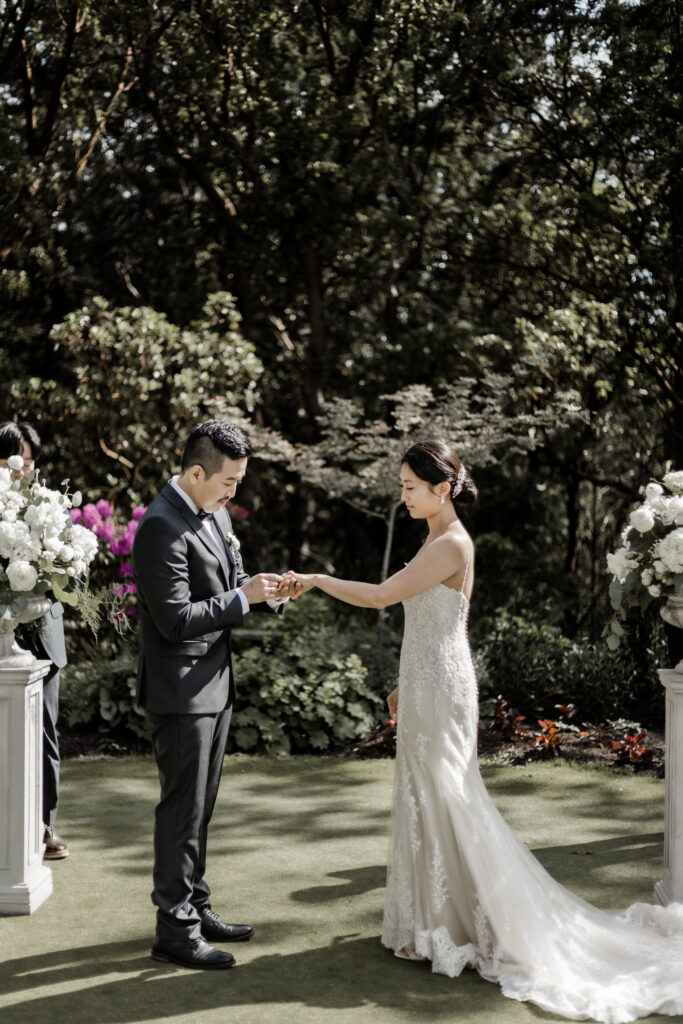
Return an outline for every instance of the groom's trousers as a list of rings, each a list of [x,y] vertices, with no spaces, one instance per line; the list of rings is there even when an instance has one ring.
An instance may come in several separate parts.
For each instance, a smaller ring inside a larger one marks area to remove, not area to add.
[[[151,900],[157,907],[157,938],[163,943],[174,943],[200,937],[201,910],[210,902],[210,889],[204,878],[206,863],[207,832],[217,796],[232,711],[230,707],[214,714],[159,715],[146,711],[152,730],[153,746],[159,773],[161,796],[155,811],[154,842],[154,889]]]

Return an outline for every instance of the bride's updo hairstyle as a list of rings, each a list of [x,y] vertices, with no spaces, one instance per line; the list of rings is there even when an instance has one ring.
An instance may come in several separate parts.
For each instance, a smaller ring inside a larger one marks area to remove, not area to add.
[[[447,481],[450,485],[450,495],[452,503],[467,506],[477,503],[478,491],[467,469],[454,452],[443,442],[436,440],[415,443],[403,454],[402,463],[406,463],[418,478],[434,485]]]

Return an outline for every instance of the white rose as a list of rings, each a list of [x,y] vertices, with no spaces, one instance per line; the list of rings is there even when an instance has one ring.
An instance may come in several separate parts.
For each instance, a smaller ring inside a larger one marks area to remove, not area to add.
[[[654,527],[655,519],[650,509],[645,506],[641,506],[632,512],[629,518],[629,523],[640,533],[647,533]]]
[[[663,483],[675,494],[683,494],[683,471],[673,471],[666,474],[663,478]]]
[[[11,508],[7,508],[3,513],[2,517],[4,521],[11,523],[16,522],[17,517],[17,513],[15,509]]]
[[[29,534],[28,527],[22,521],[12,522],[8,522],[3,519],[0,523],[0,556],[9,559],[20,557],[25,547]]]
[[[661,496],[663,493],[663,489],[661,485],[653,482],[647,485],[645,489],[645,496],[647,501],[650,502]]]
[[[78,524],[71,526],[70,537],[71,543],[76,553],[86,564],[92,561],[98,550],[98,542],[96,537],[91,530]]]
[[[48,506],[45,515],[44,521],[47,529],[56,532],[62,532],[69,522],[66,511],[59,506]]]
[[[641,574],[641,581],[644,586],[648,587],[653,581],[653,574],[651,569],[645,568]]]
[[[67,544],[62,544],[58,552],[59,556],[62,560],[70,562],[74,557],[74,549],[71,545]]]
[[[674,574],[683,573],[683,527],[678,527],[657,543],[654,549],[654,554],[658,561],[663,562],[664,569]]]
[[[671,496],[665,496],[657,500],[657,504],[652,506],[654,512],[661,520],[664,525],[671,525],[675,523],[677,518],[683,510],[683,495],[673,495]]]
[[[7,465],[10,470],[15,472],[23,470],[24,466],[23,458],[19,455],[11,455],[7,461]]]
[[[42,527],[45,523],[47,517],[48,507],[44,502],[38,505],[30,505],[26,510],[24,517],[25,522],[34,527]]]
[[[22,560],[16,560],[9,563],[6,568],[6,572],[11,589],[15,591],[31,591],[36,584],[38,579],[38,574],[36,570],[28,561]]]
[[[12,481],[11,473],[7,467],[0,467],[0,489],[3,491],[7,491],[9,488]]]
[[[2,495],[3,503],[5,507],[11,507],[17,510],[24,508],[27,504],[27,500],[22,493],[13,490],[9,490]]]
[[[661,588],[658,584],[654,584],[647,587],[648,591],[652,597],[657,597],[661,596]]]
[[[666,573],[666,569],[663,562],[657,558],[653,563],[653,570],[655,574],[658,578],[662,578]]]
[[[638,563],[637,559],[630,555],[626,548],[622,547],[615,552],[607,555],[607,563],[608,571],[617,578],[620,583],[624,582],[630,570],[638,567]]]

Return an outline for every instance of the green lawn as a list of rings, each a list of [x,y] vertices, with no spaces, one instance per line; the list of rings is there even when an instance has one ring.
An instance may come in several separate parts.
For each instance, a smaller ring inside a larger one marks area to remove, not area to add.
[[[379,943],[393,762],[350,762],[306,757],[282,760],[233,756],[227,761],[210,841],[208,874],[215,908],[230,921],[253,923],[257,934],[250,943],[232,946],[239,966],[227,972],[200,972],[156,964],[149,959],[155,914],[150,901],[152,815],[158,789],[154,761],[144,758],[76,760],[63,765],[62,805],[58,824],[71,849],[70,858],[52,865],[55,892],[31,917],[0,918],[0,1021],[4,1024],[112,1024],[165,1021],[234,1024],[378,1024],[429,1020],[445,1024],[516,1024],[559,1019],[536,1008],[505,999],[494,986],[468,971],[456,981],[431,974],[428,965],[399,962]],[[491,765],[484,768],[487,783],[502,812],[558,880],[601,907],[615,908],[649,898],[661,872],[664,783],[653,778],[609,773],[605,770],[550,764],[511,768]],[[672,1021],[670,1017],[650,1017],[649,1022]]]

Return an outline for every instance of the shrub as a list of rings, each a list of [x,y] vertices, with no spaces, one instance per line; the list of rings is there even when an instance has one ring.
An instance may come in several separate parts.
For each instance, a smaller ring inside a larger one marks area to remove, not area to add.
[[[87,651],[87,659],[66,667],[62,672],[61,693],[62,714],[70,727],[85,725],[91,726],[104,733],[120,729],[146,739],[149,735],[144,713],[137,705],[135,700],[137,669],[137,644],[132,642],[129,635],[122,653],[116,653],[106,646],[98,647],[91,646]]]
[[[305,600],[291,605],[260,647],[250,646],[234,652],[237,696],[231,736],[232,746],[238,750],[282,753],[326,750],[370,733],[379,720],[382,701],[368,681],[368,669],[357,651],[373,652],[373,647],[366,633],[364,644],[357,630],[340,628],[324,610],[323,601]]]
[[[508,702],[529,718],[555,717],[555,704],[575,703],[581,720],[596,722],[625,716],[654,727],[662,725],[664,709],[663,695],[656,674],[656,669],[666,663],[661,632],[657,628],[648,635],[644,633],[634,638],[634,647],[610,651],[602,641],[594,642],[584,637],[569,639],[556,627],[537,623],[500,611],[485,640],[478,646],[475,659],[479,674],[480,693],[483,700],[502,694]]]
[[[384,696],[391,686],[396,650],[390,641],[378,656],[373,629],[359,629],[351,617],[336,623],[326,602],[314,598],[291,603],[279,621],[273,616],[248,617],[246,624],[260,626],[267,635],[255,644],[248,635],[235,639],[233,652],[237,696],[231,734],[231,747],[240,751],[280,753],[328,750],[368,734],[380,720]],[[148,735],[144,714],[135,703],[138,645],[137,633],[131,632],[124,636],[85,646],[83,659],[63,670],[62,713],[70,727],[87,725],[103,733],[121,729],[143,738]]]

